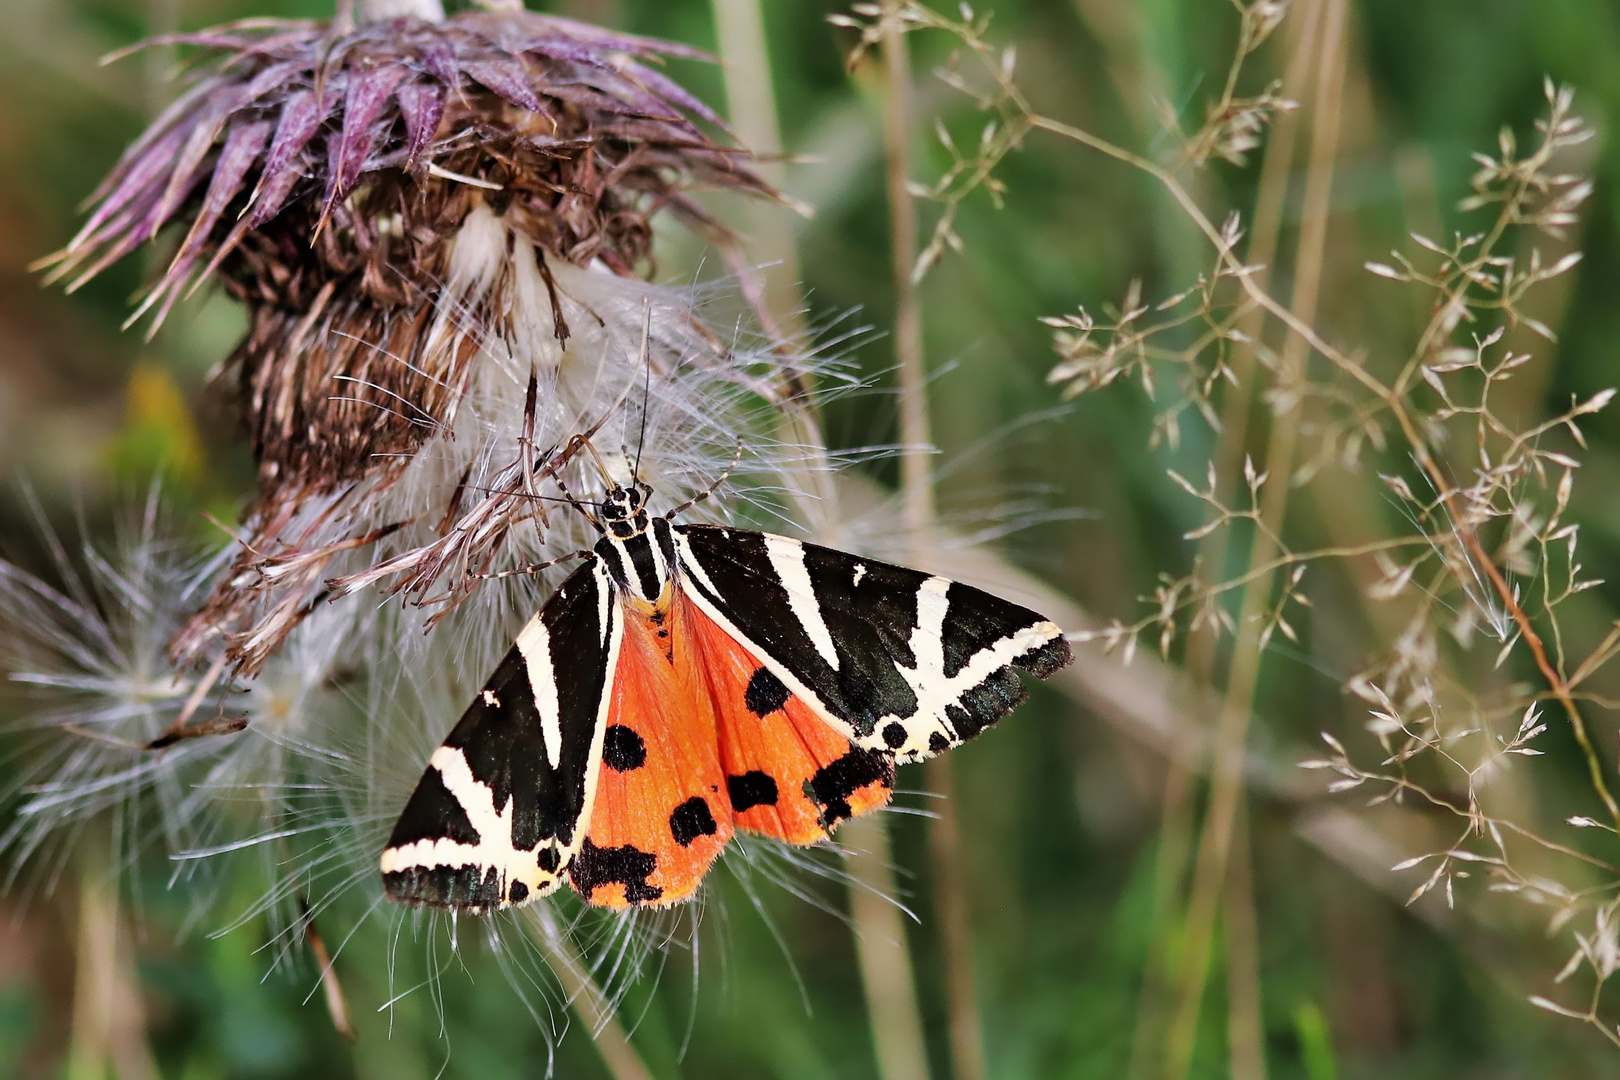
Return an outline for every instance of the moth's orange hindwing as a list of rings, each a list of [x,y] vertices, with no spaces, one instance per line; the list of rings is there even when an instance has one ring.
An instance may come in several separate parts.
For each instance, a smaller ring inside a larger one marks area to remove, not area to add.
[[[612,684],[599,774],[589,833],[569,872],[572,885],[593,904],[611,907],[669,904],[691,896],[733,832],[732,813],[718,751],[716,718],[700,656],[683,608],[671,589],[668,602],[651,606],[624,599],[625,636]]]
[[[730,802],[739,828],[794,844],[806,845],[822,841],[840,821],[878,809],[887,803],[892,793],[893,763],[887,754],[855,747],[782,683],[749,649],[719,626],[685,592],[676,594],[684,613],[682,623],[693,638],[717,719],[720,757]]]

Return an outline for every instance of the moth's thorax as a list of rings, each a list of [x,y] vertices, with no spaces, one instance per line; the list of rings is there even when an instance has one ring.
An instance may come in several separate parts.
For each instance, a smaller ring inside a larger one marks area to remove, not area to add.
[[[647,521],[644,511],[640,516],[645,522],[642,528],[622,537],[614,527],[631,521],[605,521],[606,533],[595,546],[594,551],[602,560],[625,602],[667,611],[676,564],[673,535],[669,523],[660,517]]]

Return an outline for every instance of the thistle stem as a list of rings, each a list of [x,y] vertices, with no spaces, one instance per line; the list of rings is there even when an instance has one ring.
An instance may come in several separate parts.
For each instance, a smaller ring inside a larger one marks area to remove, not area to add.
[[[128,923],[120,911],[117,886],[100,860],[87,858],[79,881],[79,915],[70,1043],[66,1073],[68,1080],[100,1080],[110,1072],[125,1080],[155,1080],[157,1073],[146,1037],[140,988]]]
[[[584,1025],[614,1080],[653,1080],[653,1076],[630,1040],[629,1035],[615,1014],[614,1007],[594,981],[585,964],[564,936],[558,934],[551,944],[551,969],[556,975],[571,1009]]]
[[[782,189],[786,171],[780,159],[782,144],[763,9],[760,0],[711,0],[724,76],[728,119],[734,132],[755,160],[751,164],[759,176],[774,187]],[[786,338],[803,332],[799,268],[791,217],[781,205],[763,200],[752,205],[749,252],[762,267],[765,306],[777,332]]]
[[[786,172],[779,160],[782,144],[761,0],[711,0],[725,81],[728,119],[742,144],[759,159],[753,167],[766,182],[781,190]],[[746,262],[738,257],[734,271],[746,286],[767,330],[785,356],[804,332],[803,304],[795,235],[784,207],[762,201],[753,208]],[[829,542],[837,542],[837,502],[809,372],[795,371],[789,374],[786,399],[781,406],[781,437],[784,444],[803,448],[804,460],[793,467],[797,515],[814,535]]]
[[[441,0],[353,0],[356,16],[360,22],[371,22],[403,17],[407,17],[436,22],[445,20],[445,12]]]
[[[898,363],[903,513],[914,561],[924,565],[930,561],[929,540],[935,526],[936,510],[931,470],[932,442],[920,298],[915,272],[918,238],[917,216],[911,196],[912,76],[908,44],[901,22],[899,0],[887,0],[884,11],[882,50],[885,67],[884,102],[886,183],[891,229],[891,268],[895,299],[895,345]],[[929,824],[933,879],[933,895],[946,974],[946,995],[951,1071],[956,1080],[981,1080],[986,1074],[968,908],[962,886],[960,838],[951,760],[942,756],[927,765],[930,786],[943,797],[942,809]]]

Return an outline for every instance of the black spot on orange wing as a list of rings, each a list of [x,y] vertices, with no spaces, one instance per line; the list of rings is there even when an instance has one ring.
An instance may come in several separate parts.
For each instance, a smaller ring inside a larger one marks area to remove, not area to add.
[[[876,781],[843,794],[840,815],[827,816],[825,804],[816,798],[811,780],[853,752],[851,742],[797,698],[748,651],[683,595],[682,603],[702,654],[702,667],[717,718],[720,753],[733,815],[739,828],[796,844],[812,844],[827,838],[829,823],[873,810],[889,801],[890,788]]]
[[[611,692],[602,759],[588,835],[594,854],[579,868],[582,856],[577,857],[569,880],[593,904],[618,908],[630,905],[674,903],[694,893],[733,831],[733,816],[724,789],[726,775],[720,764],[713,704],[678,605],[664,612],[639,610],[626,605],[623,642]]]
[[[887,754],[852,747],[847,754],[822,768],[805,783],[805,794],[822,806],[821,820],[824,827],[830,830],[837,823],[854,815],[851,797],[873,785],[892,789],[894,773],[894,762]]]
[[[764,667],[758,667],[749,679],[744,697],[745,706],[757,717],[764,717],[781,710],[790,696],[789,690],[774,674]]]
[[[727,776],[727,786],[734,813],[741,814],[756,807],[774,807],[778,800],[778,787],[774,778],[761,770],[752,770],[741,775]]]
[[[715,835],[718,827],[708,802],[700,796],[694,796],[681,804],[669,816],[669,826],[672,837],[683,847],[689,847],[698,837]]]
[[[623,887],[623,902],[631,904],[651,903],[662,898],[662,888],[648,884],[647,879],[657,870],[658,860],[656,855],[628,845],[610,848],[599,848],[587,838],[570,866],[570,878],[575,888],[587,897],[592,897],[598,890],[618,885]]]
[[[615,724],[607,728],[604,734],[603,762],[615,771],[626,772],[643,767],[646,759],[646,746],[644,740],[631,728],[622,724]]]

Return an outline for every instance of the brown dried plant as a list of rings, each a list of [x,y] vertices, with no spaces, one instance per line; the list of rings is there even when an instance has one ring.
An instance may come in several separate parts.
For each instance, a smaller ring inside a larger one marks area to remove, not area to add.
[[[720,188],[773,197],[717,114],[658,69],[665,57],[711,59],[699,50],[510,7],[442,19],[251,20],[144,43],[192,49],[189,86],[141,135],[88,201],[92,212],[77,237],[43,266],[74,289],[141,246],[174,240],[138,311],[160,324],[177,300],[212,279],[249,309],[249,332],[215,376],[219,395],[242,421],[258,471],[258,490],[238,536],[240,555],[172,645],[179,662],[207,661],[223,649],[233,671],[254,674],[341,576],[340,589],[375,583],[444,610],[463,599],[518,523],[536,520],[535,484],[568,464],[547,432],[599,423],[613,396],[565,389],[569,367],[605,386],[610,352],[632,366],[643,306],[656,309],[650,363],[662,375],[678,364],[773,399],[786,377],[734,352],[674,297],[650,289],[653,217],[663,210],[723,246],[731,235],[691,197],[695,189]]]

